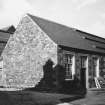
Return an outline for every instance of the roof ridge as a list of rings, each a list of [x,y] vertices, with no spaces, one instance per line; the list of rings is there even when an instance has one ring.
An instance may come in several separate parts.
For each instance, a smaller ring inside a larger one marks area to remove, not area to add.
[[[94,34],[81,30],[80,30],[76,28],[72,27],[62,24],[55,22],[51,20],[46,19],[38,16],[32,15],[34,14],[27,13],[27,15],[31,17],[32,20],[34,19],[32,17],[34,17],[38,19],[38,18],[42,20],[44,20],[48,22],[54,23],[55,24],[60,25],[64,27],[66,27],[70,29],[72,29],[72,31],[76,31],[82,33],[88,34],[90,36],[98,38],[105,40],[105,38],[104,38],[100,36],[98,36]]]
[[[32,15],[34,14],[27,13],[27,15],[31,17],[33,19],[32,17],[38,18],[49,22],[53,22],[52,23],[60,25],[71,29],[75,30],[77,29],[63,24],[62,24],[49,19],[48,19],[38,16]]]

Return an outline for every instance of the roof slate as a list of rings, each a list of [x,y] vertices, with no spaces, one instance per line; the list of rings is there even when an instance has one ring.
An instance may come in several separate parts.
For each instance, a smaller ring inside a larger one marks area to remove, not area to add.
[[[14,33],[16,29],[15,28],[12,24],[11,26],[5,27],[0,30],[10,33]]]
[[[34,16],[30,14],[27,15],[30,16],[33,21],[39,25],[39,26],[53,41],[59,45],[61,45],[73,48],[87,50],[96,52],[103,53],[105,54],[105,39],[91,34],[81,31],[77,29],[71,28],[64,25],[59,24],[45,19],[35,16]]]
[[[10,26],[10,27],[7,28],[7,27],[3,29],[0,29],[0,56],[2,52],[5,47],[5,46],[7,42],[10,37],[10,35],[14,33],[15,29],[14,26]]]
[[[10,36],[10,33],[4,32],[1,30],[0,31],[0,56],[2,52],[5,47],[6,44]]]

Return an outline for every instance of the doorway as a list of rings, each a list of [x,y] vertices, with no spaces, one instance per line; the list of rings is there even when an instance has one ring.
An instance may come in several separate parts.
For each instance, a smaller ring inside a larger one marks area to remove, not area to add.
[[[87,56],[82,56],[80,57],[81,59],[81,66],[80,75],[81,83],[82,87],[86,89],[88,86],[88,76],[87,78],[88,74],[87,75],[88,71],[87,73],[88,67],[88,65]]]
[[[93,57],[93,77],[99,77],[99,59],[97,57]]]

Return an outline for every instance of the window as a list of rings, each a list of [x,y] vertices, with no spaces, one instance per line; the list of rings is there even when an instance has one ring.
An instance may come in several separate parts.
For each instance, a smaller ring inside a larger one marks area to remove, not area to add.
[[[85,56],[81,56],[81,68],[86,68],[87,64],[86,65],[87,57]]]
[[[94,77],[98,77],[99,73],[99,61],[97,57],[93,57],[93,75]]]
[[[66,74],[65,79],[68,80],[73,79],[73,55],[69,54],[65,54],[64,61],[65,68],[66,70]]]

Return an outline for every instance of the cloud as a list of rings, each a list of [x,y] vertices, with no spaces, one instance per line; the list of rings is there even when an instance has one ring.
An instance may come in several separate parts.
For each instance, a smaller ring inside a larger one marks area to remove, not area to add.
[[[21,20],[22,15],[28,12],[41,17],[57,22],[65,25],[74,27],[88,32],[93,33],[100,36],[100,35],[104,35],[105,31],[104,26],[105,26],[104,21],[102,22],[99,21],[105,20],[105,15],[101,13],[105,12],[103,11],[105,8],[104,4],[105,2],[104,0],[99,0],[102,2],[100,2],[97,0],[0,0],[0,6],[1,4],[0,13],[0,28],[5,27],[9,25],[13,24],[16,26],[19,22],[20,18]],[[84,7],[84,6],[88,7],[86,9],[82,9]],[[91,6],[91,8],[90,9],[90,4],[95,4]],[[82,10],[78,11],[78,9],[80,9]],[[99,15],[102,14],[102,16]]]
[[[27,0],[30,5],[35,9],[33,10],[37,10],[41,13],[40,14],[39,16],[53,21],[58,22],[62,24],[64,24],[68,25],[68,23],[73,24],[73,20],[75,15],[75,7],[77,7],[73,5],[76,5],[71,1],[73,0]]]
[[[82,0],[80,5],[79,5],[77,9],[80,9],[86,6],[97,2],[97,0]]]
[[[22,15],[28,12],[34,13],[35,11],[37,15],[37,11],[36,10],[32,10],[34,9],[28,4],[30,3],[28,3],[24,0],[3,0],[2,8],[3,6],[3,8],[0,13],[0,27],[3,27],[13,24],[17,25]]]
[[[0,12],[3,8],[3,0],[0,0]]]
[[[60,1],[58,0],[25,0],[30,4],[32,4],[30,5],[39,10],[43,10],[44,9],[45,10],[46,8],[46,11],[52,8],[52,5],[53,7],[56,2],[56,1]]]
[[[101,18],[105,20],[105,13],[103,13],[99,16],[101,16]]]
[[[102,37],[105,38],[105,23],[101,22],[103,21],[99,21],[95,23],[94,24],[87,28],[87,31],[91,33]]]

